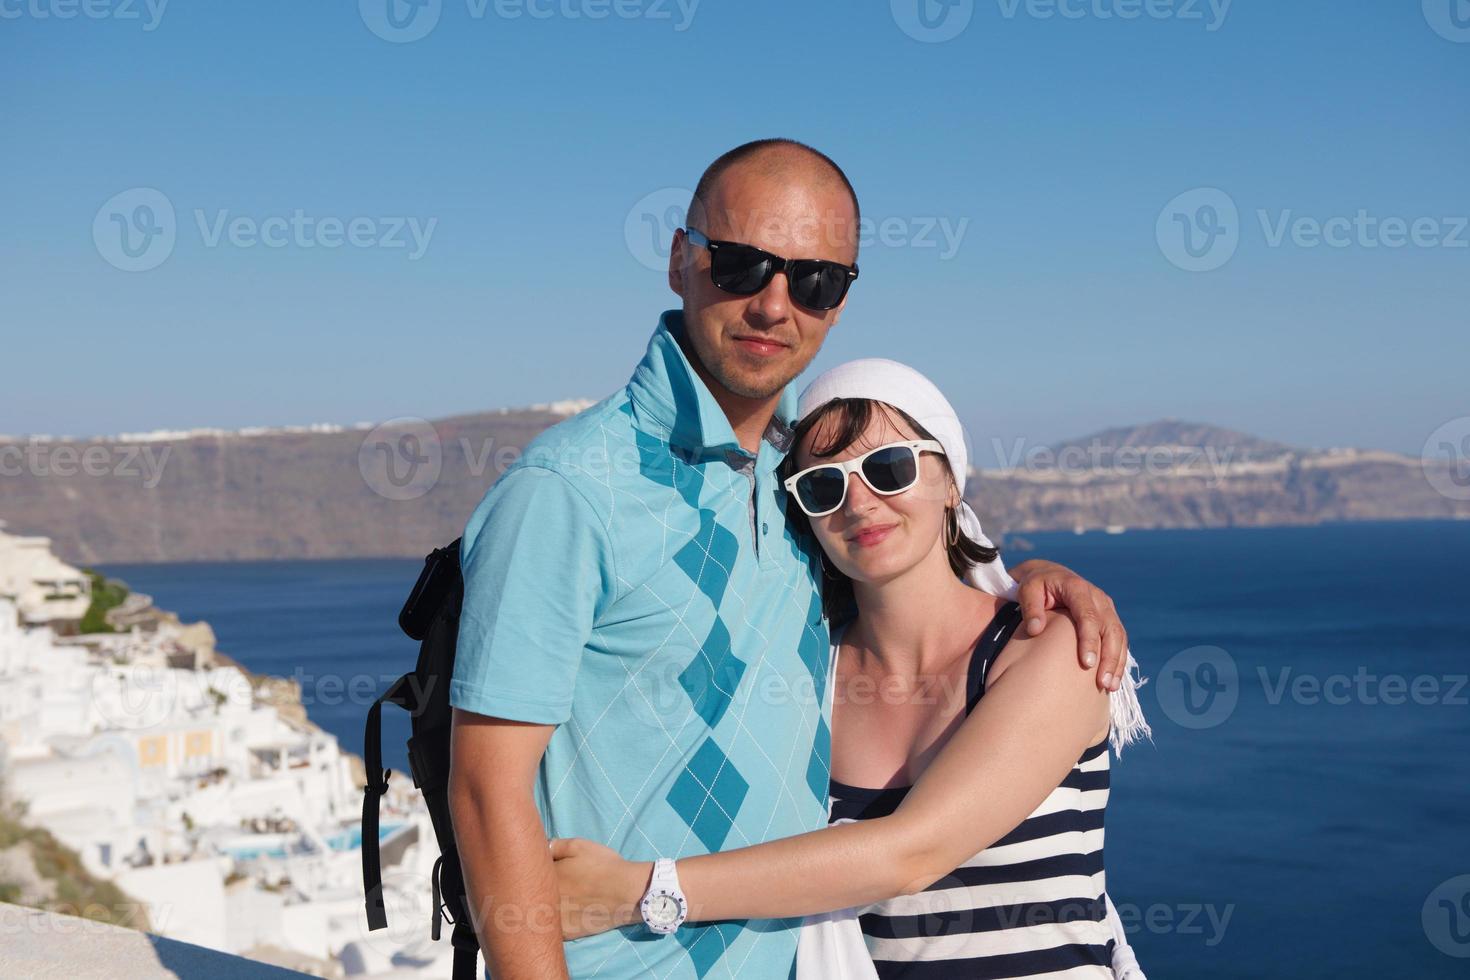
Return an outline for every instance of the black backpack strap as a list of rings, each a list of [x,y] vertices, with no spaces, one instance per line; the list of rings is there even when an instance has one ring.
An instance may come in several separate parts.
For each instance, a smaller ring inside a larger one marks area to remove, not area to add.
[[[461,918],[455,922],[451,938],[453,949],[453,965],[452,980],[478,980],[477,963],[479,944],[467,918]]]
[[[441,936],[441,921],[447,921],[452,925],[451,944],[453,951],[453,980],[477,980],[476,965],[480,947],[468,911],[468,903],[462,877],[457,865],[457,852],[453,852],[454,864],[445,872],[445,857],[442,853],[431,872],[433,910],[431,924],[431,938],[437,942]],[[447,892],[443,879],[446,873],[449,877]]]
[[[387,790],[391,770],[383,769],[381,749],[381,708],[385,702],[403,705],[406,691],[412,690],[408,679],[413,675],[405,675],[396,681],[370,706],[366,724],[364,742],[365,781],[362,816],[361,855],[367,922],[370,931],[386,928],[386,914],[382,890],[379,832],[380,800]]]

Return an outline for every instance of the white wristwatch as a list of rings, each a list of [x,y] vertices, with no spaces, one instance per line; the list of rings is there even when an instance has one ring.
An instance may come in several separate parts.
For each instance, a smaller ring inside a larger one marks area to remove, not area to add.
[[[660,858],[655,863],[649,887],[641,902],[640,908],[643,920],[650,930],[660,934],[673,934],[688,917],[688,909],[686,899],[679,886],[674,859]]]

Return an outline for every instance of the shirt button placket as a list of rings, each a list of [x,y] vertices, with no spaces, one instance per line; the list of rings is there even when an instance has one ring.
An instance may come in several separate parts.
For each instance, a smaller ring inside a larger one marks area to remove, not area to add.
[[[756,549],[757,558],[760,553],[759,535],[757,533],[756,495],[757,485],[755,474],[756,459],[750,455],[732,450],[727,452],[726,459],[731,468],[744,475],[750,482],[750,492],[746,500],[750,523],[752,544]]]

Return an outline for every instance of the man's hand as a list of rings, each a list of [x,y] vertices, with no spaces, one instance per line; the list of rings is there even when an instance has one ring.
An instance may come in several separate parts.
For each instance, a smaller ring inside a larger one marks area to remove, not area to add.
[[[1090,669],[1096,666],[1098,688],[1116,692],[1121,685],[1128,644],[1126,631],[1109,596],[1068,568],[1046,560],[1032,559],[1014,567],[1011,572],[1020,584],[1019,600],[1028,633],[1033,636],[1041,633],[1045,624],[1045,610],[1064,607],[1076,625],[1080,660],[1083,666]]]

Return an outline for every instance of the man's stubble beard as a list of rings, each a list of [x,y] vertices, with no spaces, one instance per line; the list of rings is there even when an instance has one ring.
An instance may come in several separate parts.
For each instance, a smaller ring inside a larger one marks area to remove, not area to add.
[[[806,362],[792,365],[778,376],[755,378],[747,375],[723,360],[711,364],[706,361],[706,366],[710,373],[720,385],[733,394],[746,399],[763,400],[774,397],[782,391],[804,371],[810,359]]]
[[[728,392],[742,398],[754,400],[764,400],[776,396],[801,374],[815,358],[817,351],[789,368],[790,374],[773,380],[757,380],[747,377],[732,364],[737,355],[732,352],[728,354],[717,348],[713,350],[704,350],[697,330],[686,327],[685,339],[688,343],[686,354],[697,360],[712,379]],[[692,322],[686,305],[685,312],[686,326]]]

